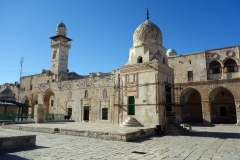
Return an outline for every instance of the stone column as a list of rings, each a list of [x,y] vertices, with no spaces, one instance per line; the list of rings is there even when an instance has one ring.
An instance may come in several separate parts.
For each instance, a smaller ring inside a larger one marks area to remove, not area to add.
[[[237,124],[235,125],[240,126],[240,99],[239,101],[235,101],[236,106],[235,104],[236,108],[236,112],[237,122]]]
[[[211,111],[210,104],[209,100],[202,100],[202,107],[203,121],[204,124],[211,124]]]

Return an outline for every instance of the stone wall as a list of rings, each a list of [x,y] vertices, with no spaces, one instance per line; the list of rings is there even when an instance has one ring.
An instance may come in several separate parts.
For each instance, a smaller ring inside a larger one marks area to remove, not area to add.
[[[22,136],[18,136],[4,137],[0,137],[0,152],[1,150],[18,149],[22,149],[24,147],[34,147],[36,144],[36,135],[26,135]]]

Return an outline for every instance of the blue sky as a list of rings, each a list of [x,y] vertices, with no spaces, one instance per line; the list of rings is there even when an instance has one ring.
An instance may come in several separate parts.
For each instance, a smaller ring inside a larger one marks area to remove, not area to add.
[[[24,0],[20,1],[14,0],[0,0],[0,53],[1,57],[0,70],[1,77],[0,84],[7,82],[12,83],[19,81],[20,61],[21,57],[24,57],[23,68],[23,75],[28,75],[41,73],[42,69],[50,69],[50,37],[55,35],[56,26],[62,21],[66,24],[68,37],[73,39],[72,46],[69,52],[69,71],[73,71],[81,75],[87,75],[92,72],[109,72],[123,66],[128,59],[129,49],[133,46],[132,37],[135,29],[146,20],[145,11],[147,6],[150,14],[150,21],[154,23],[161,29],[163,36],[163,45],[166,49],[173,48],[180,54],[184,54],[229,46],[240,45],[240,0],[144,0],[140,1],[130,0],[71,0],[73,1],[61,0]]]

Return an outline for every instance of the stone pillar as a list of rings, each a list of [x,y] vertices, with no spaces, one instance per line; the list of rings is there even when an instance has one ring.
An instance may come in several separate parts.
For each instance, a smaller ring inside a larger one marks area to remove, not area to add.
[[[35,115],[34,113],[34,119],[35,123],[44,123],[45,121],[45,119],[46,107],[42,106],[44,105],[38,104],[34,106],[34,111]]]
[[[202,100],[202,107],[203,121],[204,124],[211,124],[211,111],[210,104],[209,100]]]
[[[236,106],[235,104],[236,107],[236,111],[237,123],[237,124],[235,125],[240,126],[240,101],[235,101]]]

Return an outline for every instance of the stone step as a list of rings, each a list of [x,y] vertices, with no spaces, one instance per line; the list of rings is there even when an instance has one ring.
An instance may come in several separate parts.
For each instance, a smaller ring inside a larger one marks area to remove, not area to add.
[[[141,126],[137,120],[133,117],[127,117],[127,119],[119,126],[133,127],[140,127]]]

